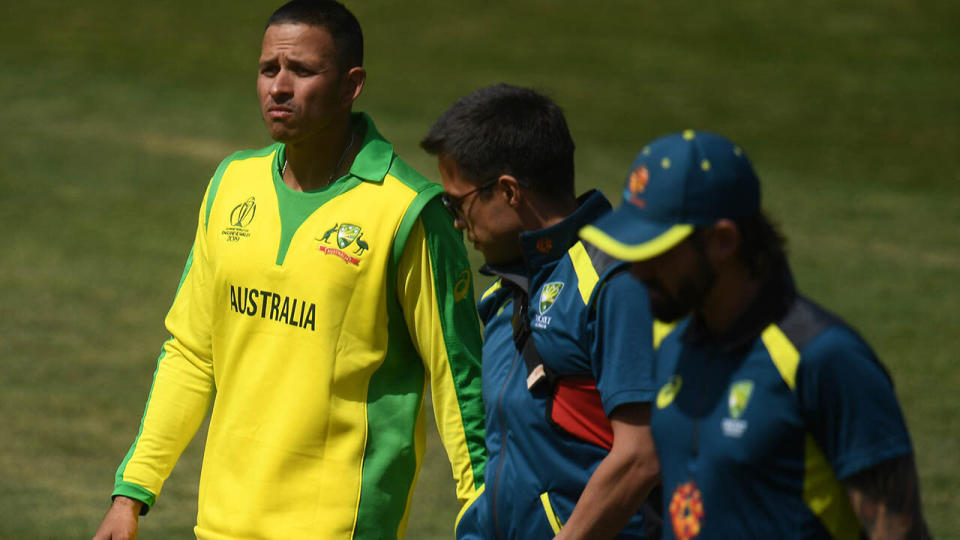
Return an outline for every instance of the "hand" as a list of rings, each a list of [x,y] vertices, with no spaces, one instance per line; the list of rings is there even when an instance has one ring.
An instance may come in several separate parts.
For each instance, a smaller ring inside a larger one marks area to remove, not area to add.
[[[123,496],[116,496],[112,505],[106,514],[99,528],[95,534],[92,540],[135,540],[137,536],[139,515],[143,503],[139,501]]]

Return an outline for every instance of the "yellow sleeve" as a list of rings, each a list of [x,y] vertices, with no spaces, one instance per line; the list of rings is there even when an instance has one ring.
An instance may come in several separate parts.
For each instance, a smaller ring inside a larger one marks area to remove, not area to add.
[[[185,448],[201,425],[215,390],[211,353],[211,338],[212,278],[206,248],[205,203],[201,208],[195,240],[172,305],[165,322],[172,337],[163,344],[137,437],[117,471],[113,496],[122,495],[145,502],[143,513],[155,503],[165,481]]]
[[[486,459],[483,410],[480,375],[481,331],[473,294],[470,269],[461,237],[437,198],[426,205],[410,233],[398,265],[398,293],[411,338],[425,366],[431,387],[436,423],[451,464],[460,503],[465,503],[483,483],[483,469]]]

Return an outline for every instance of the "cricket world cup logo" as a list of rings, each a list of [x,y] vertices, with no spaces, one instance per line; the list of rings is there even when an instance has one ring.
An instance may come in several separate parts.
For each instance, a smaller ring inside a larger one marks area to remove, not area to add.
[[[229,225],[221,233],[227,242],[236,242],[242,239],[249,238],[251,234],[247,229],[252,222],[256,213],[256,206],[255,197],[251,196],[243,202],[236,205],[231,211],[228,219]]]
[[[252,221],[256,212],[256,205],[254,197],[250,197],[244,202],[236,206],[232,211],[230,217],[230,224],[235,227],[247,227]]]

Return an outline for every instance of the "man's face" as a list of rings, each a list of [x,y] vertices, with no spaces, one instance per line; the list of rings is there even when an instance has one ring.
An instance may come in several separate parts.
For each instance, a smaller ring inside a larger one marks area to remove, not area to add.
[[[268,27],[264,34],[258,72],[257,88],[262,114],[272,138],[284,143],[296,143],[325,130],[338,115],[348,113],[352,100],[342,98],[341,72],[337,64],[333,39],[324,27],[301,24],[275,24]]]
[[[655,318],[666,322],[675,321],[700,306],[713,287],[716,276],[708,261],[703,249],[699,248],[692,237],[688,237],[670,250],[649,260],[631,263],[630,271],[633,276],[645,284],[649,294],[651,311]]]
[[[519,237],[522,227],[516,212],[507,202],[495,178],[487,179],[479,184],[475,184],[464,178],[456,164],[450,157],[440,156],[438,161],[443,186],[447,199],[455,208],[455,227],[466,231],[468,239],[476,250],[480,251],[486,262],[495,264],[515,260],[521,256]]]

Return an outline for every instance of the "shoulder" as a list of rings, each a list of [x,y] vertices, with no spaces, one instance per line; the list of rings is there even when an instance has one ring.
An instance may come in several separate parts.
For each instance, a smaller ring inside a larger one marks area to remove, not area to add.
[[[282,147],[282,143],[275,143],[263,148],[254,150],[244,150],[235,152],[221,161],[210,180],[205,197],[205,223],[209,220],[210,212],[224,178],[229,177],[228,183],[240,185],[270,174],[272,164],[277,158],[277,154]],[[230,175],[226,174],[229,169]]]
[[[840,317],[802,296],[798,298],[777,325],[799,353],[802,370],[840,369],[877,370],[886,374],[873,351],[863,338]]]
[[[610,287],[614,290],[622,290],[641,294],[643,299],[647,298],[644,286],[630,277],[627,271],[627,263],[613,258],[598,249],[588,242],[578,241],[567,251],[565,258],[569,260],[570,270],[576,277],[581,295],[585,304],[589,305],[594,304],[600,299],[600,292]],[[630,299],[636,299],[636,296],[629,296]],[[608,298],[613,295],[603,294]]]
[[[442,189],[438,184],[429,180],[418,171],[408,164],[398,155],[394,154],[385,181],[395,181],[418,193],[429,192],[438,196]]]
[[[275,143],[263,148],[248,150],[241,150],[229,155],[221,161],[216,171],[215,176],[222,175],[230,164],[251,160],[273,159],[275,155],[282,147],[282,143]]]
[[[480,294],[478,305],[478,312],[483,325],[488,323],[501,312],[507,301],[512,298],[512,291],[508,288],[503,286],[502,280],[498,278]]]
[[[768,340],[767,344],[775,363],[788,382],[794,384],[803,409],[810,411],[832,411],[849,409],[853,403],[869,404],[871,409],[894,411],[897,407],[892,380],[872,349],[860,335],[839,317],[803,297],[799,297],[777,325],[788,343],[770,346],[772,341]],[[792,382],[788,376],[791,355],[795,360],[793,366],[794,373]]]

